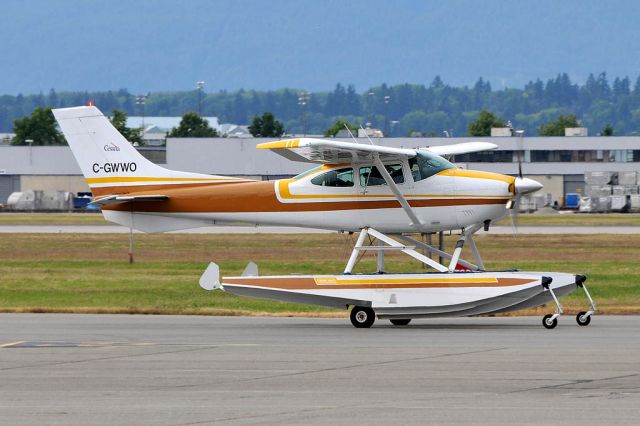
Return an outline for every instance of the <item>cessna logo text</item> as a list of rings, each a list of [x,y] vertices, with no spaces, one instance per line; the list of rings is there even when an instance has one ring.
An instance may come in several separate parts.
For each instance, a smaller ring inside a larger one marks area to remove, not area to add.
[[[120,151],[120,148],[116,145],[112,143],[110,144],[104,145],[103,149],[105,150],[103,151]]]
[[[130,162],[128,163],[106,163],[102,164],[94,163],[92,167],[94,173],[104,172],[105,173],[130,172],[135,172],[137,168],[137,164],[134,162]]]

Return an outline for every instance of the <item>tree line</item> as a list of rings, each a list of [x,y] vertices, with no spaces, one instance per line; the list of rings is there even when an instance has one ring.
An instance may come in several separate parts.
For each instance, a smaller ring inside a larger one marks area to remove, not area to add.
[[[201,111],[202,116],[218,116],[221,122],[248,124],[268,110],[281,121],[285,132],[292,133],[323,134],[338,120],[383,129],[387,135],[400,136],[419,134],[426,136],[442,136],[445,131],[452,136],[469,135],[469,127],[483,110],[491,111],[495,116],[512,123],[514,128],[525,130],[527,135],[537,135],[543,126],[559,118],[573,115],[579,125],[589,128],[590,135],[614,130],[616,135],[640,134],[640,76],[633,85],[628,77],[617,77],[611,82],[606,74],[590,75],[582,86],[573,82],[564,72],[545,82],[539,79],[529,82],[522,88],[503,88],[495,90],[488,81],[481,78],[472,86],[450,86],[437,76],[429,85],[415,84],[379,85],[359,93],[353,85],[337,84],[333,91],[309,93],[294,89],[284,89],[268,91],[245,90],[198,94],[198,90],[177,92],[157,92],[147,94],[144,106],[136,102],[136,96],[125,89],[101,92],[57,92],[52,89],[48,94],[0,96],[0,132],[10,132],[14,127],[14,121],[30,115],[36,107],[63,107],[83,105],[90,101],[106,113],[118,109],[129,115],[142,115],[153,116],[181,116],[190,111]]]
[[[15,120],[14,129],[15,135],[11,141],[11,145],[63,145],[68,143],[58,128],[51,108],[36,107],[31,115]],[[178,125],[167,132],[167,137],[184,138],[208,138],[221,136],[216,129],[210,127],[208,120],[202,117],[198,113],[190,111],[183,115]],[[284,125],[276,119],[271,112],[266,112],[260,116],[255,116],[248,128],[253,137],[281,137],[284,133]],[[128,128],[127,123],[127,115],[125,111],[115,109],[108,117],[109,121],[124,138],[135,146],[143,146],[145,142],[141,128]]]

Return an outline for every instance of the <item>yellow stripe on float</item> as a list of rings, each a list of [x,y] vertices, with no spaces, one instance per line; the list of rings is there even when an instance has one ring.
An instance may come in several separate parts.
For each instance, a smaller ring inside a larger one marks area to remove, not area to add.
[[[314,278],[316,284],[321,285],[349,285],[360,284],[379,285],[414,284],[425,284],[436,283],[440,284],[459,283],[489,283],[494,284],[498,282],[497,278],[456,278],[452,279],[432,278],[425,278],[421,279],[417,278],[413,279],[408,278],[406,279],[369,279],[365,280],[359,279],[342,279],[338,280],[337,277],[320,277],[318,278]]]

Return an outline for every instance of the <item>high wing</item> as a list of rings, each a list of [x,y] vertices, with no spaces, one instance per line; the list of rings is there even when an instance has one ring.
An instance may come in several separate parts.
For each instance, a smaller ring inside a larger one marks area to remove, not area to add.
[[[381,161],[395,160],[415,157],[419,149],[398,148],[376,145],[371,145],[311,138],[300,138],[263,143],[257,145],[257,149],[269,149],[278,154],[293,161],[303,162],[333,164],[340,163],[353,163],[370,161],[376,152]],[[467,153],[495,149],[497,145],[485,142],[469,142],[454,145],[420,148],[441,156]]]
[[[378,153],[382,161],[413,157],[417,154],[415,149],[411,149],[397,148],[373,145],[367,145],[349,142],[332,141],[328,140],[308,138],[301,138],[299,139],[283,140],[258,144],[255,148],[262,149],[268,149],[293,161],[331,164],[370,161],[373,153]]]
[[[100,206],[105,206],[129,202],[146,202],[165,201],[169,199],[169,197],[165,195],[141,195],[137,196],[121,195],[108,195],[93,200],[91,203],[92,204]]]

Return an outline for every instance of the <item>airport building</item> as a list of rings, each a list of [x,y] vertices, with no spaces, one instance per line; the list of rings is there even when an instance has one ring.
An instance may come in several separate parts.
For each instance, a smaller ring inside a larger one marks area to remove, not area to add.
[[[543,192],[548,201],[564,205],[566,193],[586,194],[593,189],[600,195],[608,188],[593,188],[609,184],[611,192],[614,186],[626,186],[621,190],[627,194],[638,194],[638,176],[640,172],[640,136],[603,137],[589,137],[543,137],[425,138],[375,138],[375,144],[409,148],[444,145],[472,141],[487,141],[498,145],[498,150],[455,156],[453,162],[464,168],[516,175],[518,171],[517,160],[520,151],[523,159],[523,174],[544,184]],[[293,176],[314,166],[290,161],[268,150],[256,150],[255,145],[274,139],[250,138],[169,138],[165,147],[142,147],[138,150],[152,161],[171,169],[203,173],[246,177],[267,180]],[[0,145],[0,204],[5,204],[11,192],[32,190],[84,192],[89,190],[68,147],[40,146],[16,146]],[[589,182],[590,176],[616,176],[615,182],[608,178],[585,183],[585,173]],[[617,181],[617,175],[625,176],[623,184]],[[365,138],[360,138],[359,142],[365,144],[370,142]]]

